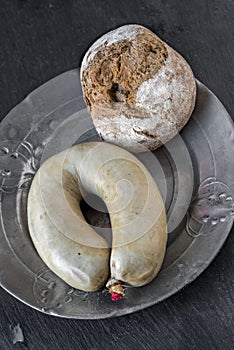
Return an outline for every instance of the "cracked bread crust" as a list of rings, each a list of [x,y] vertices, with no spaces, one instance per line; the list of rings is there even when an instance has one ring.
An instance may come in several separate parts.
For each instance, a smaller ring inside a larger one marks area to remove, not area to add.
[[[178,133],[187,122],[194,108],[196,93],[196,83],[191,69],[185,60],[176,52],[149,30],[139,25],[126,25],[106,34],[95,42],[90,48],[83,59],[81,70],[81,79],[84,98],[96,128],[103,140],[113,143],[134,151],[154,150],[166,142]]]
[[[165,62],[168,55],[164,44],[153,34],[148,32],[136,34],[134,40],[130,41],[125,39],[110,45],[104,44],[95,55],[87,68],[83,72],[83,89],[86,102],[92,111],[92,105],[99,104],[117,102],[123,102],[128,104],[132,107],[136,105],[135,94],[140,85],[146,80],[149,79],[157,73]]]

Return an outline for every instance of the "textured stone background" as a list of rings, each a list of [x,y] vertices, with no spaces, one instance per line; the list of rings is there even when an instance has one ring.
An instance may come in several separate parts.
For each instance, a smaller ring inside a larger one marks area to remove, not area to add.
[[[92,42],[103,33],[123,24],[138,23],[149,27],[184,56],[191,65],[196,76],[215,93],[232,116],[234,111],[233,96],[234,69],[233,64],[234,33],[233,29],[234,17],[234,0],[228,0],[120,0],[116,1],[72,0],[0,0],[0,120],[31,91],[49,79],[67,70],[80,66],[83,54]],[[68,320],[50,317],[31,309],[18,301],[0,288],[0,350],[17,349],[43,350],[66,349],[122,349],[174,349],[216,349],[229,350],[233,349],[234,335],[234,241],[233,229],[222,250],[206,271],[194,282],[175,295],[157,305],[134,314],[119,318],[96,321]],[[25,338],[24,342],[13,345],[10,327],[20,323]]]

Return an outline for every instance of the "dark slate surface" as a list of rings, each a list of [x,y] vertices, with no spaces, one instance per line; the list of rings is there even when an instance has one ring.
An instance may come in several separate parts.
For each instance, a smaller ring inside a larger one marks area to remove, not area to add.
[[[0,118],[2,119],[10,109],[24,98],[29,92],[56,75],[79,66],[84,52],[95,39],[106,31],[126,23],[139,23],[147,26],[156,32],[159,36],[184,55],[193,68],[195,75],[215,93],[223,103],[232,116],[234,111],[233,96],[234,71],[233,67],[234,21],[234,0],[196,0],[120,0],[116,1],[104,0],[100,1],[88,0],[0,0]],[[66,320],[47,316],[29,308],[0,289],[0,349],[30,349],[34,350],[75,349],[180,349],[233,349],[234,337],[234,240],[232,231],[221,252],[205,272],[194,282],[164,302],[134,314],[118,318],[98,321]],[[21,325],[25,338],[24,343],[13,344],[10,326]]]

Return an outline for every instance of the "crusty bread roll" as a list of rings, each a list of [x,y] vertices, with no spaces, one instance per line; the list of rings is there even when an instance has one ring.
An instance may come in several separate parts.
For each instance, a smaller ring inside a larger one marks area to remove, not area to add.
[[[151,31],[139,25],[125,25],[102,36],[89,49],[84,57],[81,68],[81,79],[84,98],[93,120],[95,126],[100,136],[106,141],[116,144],[134,151],[139,151],[147,149],[154,150],[172,138],[182,129],[189,119],[194,108],[196,95],[196,84],[191,68],[181,55],[171,48]]]

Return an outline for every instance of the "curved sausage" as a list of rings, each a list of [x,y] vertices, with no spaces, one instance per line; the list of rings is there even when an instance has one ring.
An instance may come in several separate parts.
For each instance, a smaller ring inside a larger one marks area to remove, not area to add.
[[[30,189],[28,200],[28,221],[31,238],[40,256],[49,268],[72,287],[87,291],[94,291],[103,286],[110,276],[108,287],[111,292],[122,292],[117,281],[123,281],[134,286],[141,286],[150,282],[157,274],[161,266],[165,252],[167,238],[166,217],[164,205],[158,189],[152,177],[139,160],[130,153],[121,148],[111,144],[100,142],[90,142],[75,146],[50,158],[44,162],[35,176]],[[93,229],[85,220],[80,208],[80,202],[85,193],[92,193],[102,198],[108,208],[112,229],[112,247],[108,247],[107,242],[99,235]]]

